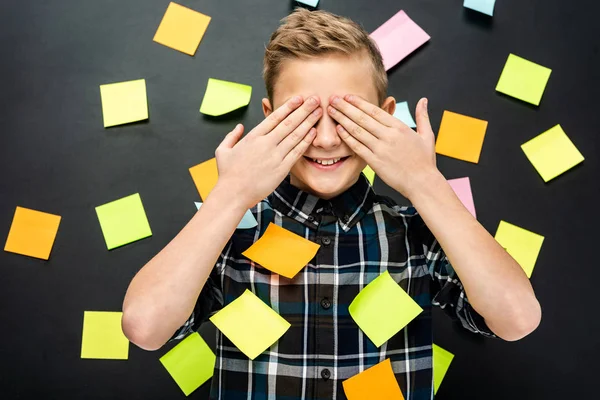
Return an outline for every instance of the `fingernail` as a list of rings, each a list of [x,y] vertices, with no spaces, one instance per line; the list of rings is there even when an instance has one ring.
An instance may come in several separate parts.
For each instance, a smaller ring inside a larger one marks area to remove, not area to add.
[[[351,102],[354,100],[354,99],[353,95],[346,95],[345,97],[346,101]]]
[[[313,106],[318,104],[317,99],[314,97],[310,97],[309,100],[309,104]]]
[[[330,114],[335,114],[336,110],[332,106],[328,106],[328,110]]]
[[[334,96],[331,102],[331,103],[335,105],[336,104],[339,102],[339,97],[335,96]]]
[[[292,99],[292,103],[295,105],[297,105],[301,103],[301,99],[300,96],[294,96]]]
[[[311,113],[316,117],[317,117],[321,115],[322,109],[320,108],[318,108],[316,109]]]
[[[426,97],[424,100],[424,107],[427,108],[428,106],[428,100]]]

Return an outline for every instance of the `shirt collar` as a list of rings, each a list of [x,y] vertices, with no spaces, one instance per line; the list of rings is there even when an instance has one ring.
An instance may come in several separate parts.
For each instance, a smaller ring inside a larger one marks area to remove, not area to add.
[[[268,198],[273,208],[307,226],[314,229],[319,226],[320,214],[329,214],[335,216],[344,232],[350,230],[371,209],[375,195],[366,177],[362,173],[356,182],[344,192],[336,197],[329,200],[325,200],[291,185],[289,175]]]

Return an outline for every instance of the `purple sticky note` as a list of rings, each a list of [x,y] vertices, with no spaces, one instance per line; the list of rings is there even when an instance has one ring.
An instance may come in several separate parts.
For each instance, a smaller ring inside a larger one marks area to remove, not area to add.
[[[475,208],[471,189],[470,180],[467,176],[463,178],[451,179],[448,182],[458,197],[470,213],[476,218]]]
[[[411,20],[405,12],[401,10],[373,32],[370,36],[377,44],[382,54],[384,64],[386,71],[394,66],[411,53],[429,40],[430,36],[420,27],[415,22]]]

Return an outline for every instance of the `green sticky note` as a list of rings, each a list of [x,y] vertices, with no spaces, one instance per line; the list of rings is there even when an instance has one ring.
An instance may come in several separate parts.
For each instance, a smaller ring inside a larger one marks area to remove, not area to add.
[[[547,182],[570,169],[585,160],[583,156],[565,133],[560,125],[557,125],[520,146],[528,158],[545,182]]]
[[[252,86],[217,79],[209,78],[207,88],[200,108],[200,112],[206,115],[213,116],[220,116],[245,106],[249,104],[252,90]]]
[[[375,173],[370,166],[367,165],[363,170],[362,172],[367,178],[371,185],[372,186],[374,182],[375,174]]]
[[[433,343],[433,358],[434,390],[434,394],[436,394],[447,372],[454,357],[454,355],[446,350],[440,347]]]
[[[533,270],[545,237],[504,221],[500,221],[495,237],[496,241],[512,256],[523,269],[528,277],[531,277]]]
[[[151,236],[152,234],[140,196],[140,195],[137,193],[118,200],[96,207],[96,211],[107,246],[109,250],[144,238]]]
[[[213,323],[233,344],[252,360],[262,353],[280,338],[292,325],[284,319],[249,290],[246,290],[243,294],[210,318]]]
[[[510,53],[497,85],[496,90],[500,92],[532,104],[537,106],[539,104],[552,70],[517,56]]]
[[[103,115],[104,127],[109,127],[148,119],[148,110],[146,88],[146,84],[144,79],[100,85],[101,99]]]
[[[166,354],[160,358],[160,361],[184,393],[187,396],[199,387],[213,376],[216,357],[202,337],[196,331],[188,336]]]
[[[122,312],[103,312],[85,311],[84,315],[81,354],[81,358],[88,359],[117,359],[124,360],[128,359],[129,342],[123,333],[121,326]]]
[[[361,329],[378,348],[402,329],[424,310],[393,280],[388,271],[386,271],[369,283],[354,299],[349,307],[349,313]]]

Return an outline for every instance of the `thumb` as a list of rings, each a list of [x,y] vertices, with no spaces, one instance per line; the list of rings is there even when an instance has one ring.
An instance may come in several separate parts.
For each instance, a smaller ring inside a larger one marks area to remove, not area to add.
[[[238,124],[231,132],[227,134],[219,146],[220,147],[229,148],[233,148],[238,141],[239,141],[242,136],[244,132],[244,127],[242,124]]]
[[[435,142],[435,136],[432,130],[429,118],[428,111],[428,102],[427,98],[422,98],[417,105],[416,110],[416,115],[417,133],[425,139],[431,142]]]

